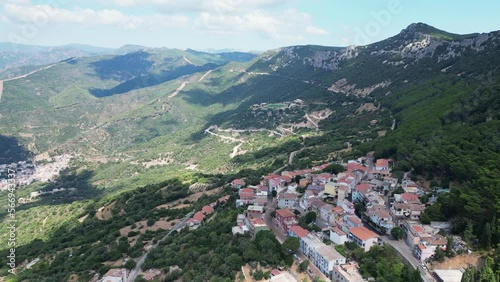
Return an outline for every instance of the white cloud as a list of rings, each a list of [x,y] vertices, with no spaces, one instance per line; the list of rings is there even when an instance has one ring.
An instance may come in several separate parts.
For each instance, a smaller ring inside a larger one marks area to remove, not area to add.
[[[109,9],[97,10],[78,8],[69,9],[57,8],[46,5],[23,5],[8,3],[3,5],[3,10],[7,18],[13,21],[26,23],[26,22],[46,24],[50,23],[71,24],[100,25],[110,25],[128,29],[136,29],[143,25],[150,27],[159,26],[185,26],[188,22],[187,17],[181,16],[156,14],[145,17],[126,15],[115,9]]]
[[[305,30],[308,34],[317,35],[329,35],[329,32],[321,28],[314,26],[307,26]]]
[[[244,12],[273,6],[277,6],[286,3],[293,2],[293,0],[216,0],[181,0],[183,1],[175,0],[108,0],[115,4],[124,7],[136,6],[153,5],[157,8],[161,9],[164,12],[184,12],[188,11],[195,12],[224,13]]]
[[[304,41],[307,34],[323,35],[328,33],[321,28],[313,26],[309,15],[290,9],[275,15],[259,10],[234,15],[207,13],[209,12],[202,12],[195,22],[195,29],[221,35],[230,35],[243,34],[251,32],[255,32],[266,38],[283,41],[296,42],[300,42]]]

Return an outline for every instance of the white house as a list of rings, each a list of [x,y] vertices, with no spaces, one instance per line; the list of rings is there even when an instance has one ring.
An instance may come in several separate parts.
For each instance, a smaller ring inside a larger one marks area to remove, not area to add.
[[[329,277],[334,265],[345,264],[347,259],[339,253],[334,248],[323,243],[322,240],[313,234],[310,234],[302,238],[304,242],[303,253],[310,261],[313,264],[324,274]]]
[[[354,242],[360,247],[364,249],[365,252],[369,250],[372,246],[374,246],[382,244],[382,242],[377,234],[370,230],[365,227],[354,227],[349,230],[350,234],[349,235],[349,239]]]
[[[333,227],[330,231],[330,240],[334,243],[338,245],[342,245],[349,240],[347,234],[338,228],[337,227]]]

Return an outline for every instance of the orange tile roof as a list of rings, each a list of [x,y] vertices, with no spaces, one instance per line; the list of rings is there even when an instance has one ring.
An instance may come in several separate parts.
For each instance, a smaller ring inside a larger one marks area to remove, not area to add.
[[[371,186],[368,184],[360,184],[356,186],[356,190],[361,192],[362,191],[366,192],[371,189]]]
[[[415,194],[411,193],[402,193],[401,196],[402,200],[405,201],[419,201],[419,197]]]
[[[265,225],[265,221],[264,223],[263,219],[259,218],[254,218],[249,220],[252,224],[253,225]]]
[[[364,227],[354,227],[349,230],[349,231],[352,235],[363,241],[367,240],[371,238],[378,237],[378,235],[372,231]]]
[[[293,216],[294,218],[295,214],[293,212],[288,209],[278,209],[280,210],[276,210],[276,214],[280,215],[282,217],[291,217]]]
[[[290,227],[290,230],[294,233],[300,238],[306,237],[309,233],[309,231],[297,225]]]
[[[376,162],[376,166],[379,167],[387,167],[389,164],[388,160],[384,159],[378,159]]]
[[[194,219],[200,222],[205,218],[205,216],[202,212],[198,212],[194,214],[193,219]]]
[[[420,233],[424,231],[424,230],[421,226],[417,225],[411,225],[411,226],[415,232]]]
[[[210,206],[205,206],[202,208],[202,212],[205,214],[209,214],[213,212],[215,210]]]

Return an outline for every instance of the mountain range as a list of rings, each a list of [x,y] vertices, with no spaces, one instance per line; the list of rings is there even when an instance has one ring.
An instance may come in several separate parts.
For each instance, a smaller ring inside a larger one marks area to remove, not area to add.
[[[475,234],[482,234],[485,224],[500,214],[499,173],[500,169],[500,31],[463,35],[448,33],[422,23],[415,23],[391,38],[364,46],[333,47],[308,45],[283,47],[258,54],[239,52],[208,53],[198,51],[130,46],[115,50],[78,46],[55,48],[0,46],[1,70],[9,66],[17,70],[5,75],[0,98],[0,133],[4,150],[0,157],[5,163],[33,157],[38,160],[64,154],[72,154],[75,173],[92,170],[85,182],[96,190],[96,202],[84,207],[77,199],[67,199],[61,205],[79,205],[86,212],[97,203],[109,202],[121,192],[191,174],[218,175],[303,167],[374,151],[377,157],[393,158],[395,171],[410,172],[441,187],[454,187],[450,195],[443,197],[437,217],[453,218],[456,233],[464,230],[467,220],[473,220]],[[48,236],[47,231],[24,237],[23,245]],[[22,212],[33,214],[44,207],[36,205]],[[24,66],[29,61],[38,66]],[[54,223],[53,227],[61,227],[63,223]],[[15,59],[24,56],[30,60]]]

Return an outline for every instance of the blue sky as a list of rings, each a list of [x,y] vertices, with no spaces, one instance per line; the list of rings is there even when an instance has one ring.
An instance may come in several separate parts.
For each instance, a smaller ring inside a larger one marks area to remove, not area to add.
[[[349,1],[327,0],[3,0],[0,6],[0,41],[49,46],[77,43],[106,47],[117,47],[127,44],[136,44],[154,47],[209,49],[265,50],[283,46],[302,44],[315,44],[333,46],[362,45],[382,40],[396,34],[413,22],[423,22],[444,30],[455,33],[487,32],[500,29],[500,20],[497,14],[500,9],[500,1],[483,1],[447,0],[437,1],[423,0],[419,1],[403,0],[363,0]]]

